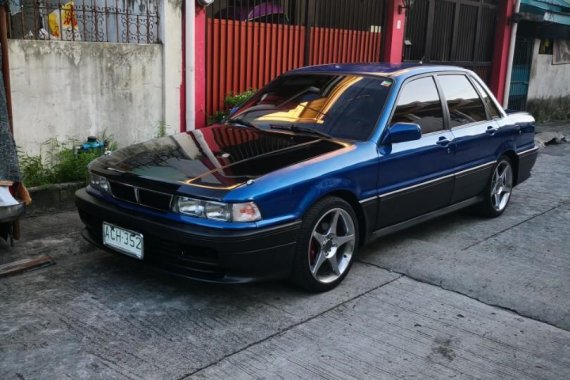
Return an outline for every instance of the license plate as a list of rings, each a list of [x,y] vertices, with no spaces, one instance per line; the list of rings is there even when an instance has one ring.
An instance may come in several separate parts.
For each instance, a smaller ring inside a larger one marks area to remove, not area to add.
[[[103,244],[115,250],[132,257],[143,260],[143,234],[132,231],[104,222],[103,225]]]

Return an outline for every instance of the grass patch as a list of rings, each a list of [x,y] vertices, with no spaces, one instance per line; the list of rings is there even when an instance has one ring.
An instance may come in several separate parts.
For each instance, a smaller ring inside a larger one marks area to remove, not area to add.
[[[22,180],[26,186],[31,187],[60,183],[73,182],[82,182],[87,183],[88,179],[87,165],[93,160],[104,154],[105,149],[95,149],[79,152],[77,147],[81,144],[76,140],[69,140],[62,143],[56,139],[50,139],[42,144],[40,154],[36,155],[32,155],[19,151],[19,161]],[[116,144],[107,140],[103,140],[107,142],[107,147],[112,150],[116,148]]]

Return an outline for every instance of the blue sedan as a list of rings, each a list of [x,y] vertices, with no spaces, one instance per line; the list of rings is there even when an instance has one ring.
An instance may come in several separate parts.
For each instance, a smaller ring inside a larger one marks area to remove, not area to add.
[[[176,274],[204,281],[234,283],[286,277],[309,291],[324,291],[334,288],[347,276],[359,248],[371,237],[389,234],[447,213],[470,206],[485,217],[497,217],[506,210],[514,187],[527,179],[538,155],[534,142],[534,120],[529,114],[505,112],[479,77],[472,72],[458,67],[414,65],[346,64],[307,67],[289,72],[271,82],[233,112],[223,124],[133,145],[90,163],[91,184],[76,193],[76,204],[85,227],[84,237],[94,244]]]

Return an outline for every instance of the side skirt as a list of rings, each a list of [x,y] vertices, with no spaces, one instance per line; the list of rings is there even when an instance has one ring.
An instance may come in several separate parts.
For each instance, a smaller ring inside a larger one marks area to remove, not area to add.
[[[449,206],[436,210],[402,222],[379,229],[375,231],[371,234],[371,237],[376,238],[388,235],[408,228],[435,218],[470,206],[483,201],[483,196],[479,195]]]

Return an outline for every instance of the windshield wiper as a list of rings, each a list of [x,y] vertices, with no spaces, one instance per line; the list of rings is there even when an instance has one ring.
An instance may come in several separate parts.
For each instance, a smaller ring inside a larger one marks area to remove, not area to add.
[[[257,126],[246,120],[241,118],[236,118],[232,119],[228,119],[228,123],[241,125],[249,128],[258,129],[262,129]]]
[[[284,130],[309,134],[317,135],[331,140],[332,136],[324,132],[311,128],[297,125],[293,124],[289,125],[283,125],[273,124],[269,126],[271,129]]]

